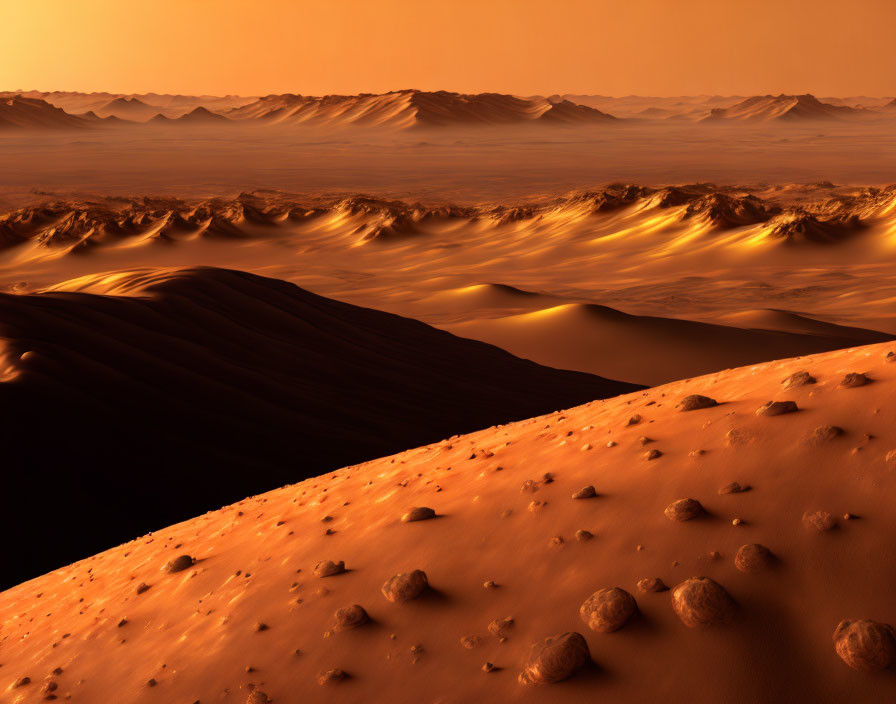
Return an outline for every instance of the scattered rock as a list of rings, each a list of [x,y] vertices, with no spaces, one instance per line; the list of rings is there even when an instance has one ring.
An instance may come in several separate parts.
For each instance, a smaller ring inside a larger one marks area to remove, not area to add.
[[[718,495],[724,495],[740,493],[747,491],[747,487],[742,486],[737,482],[732,482],[722,487],[718,490]]]
[[[257,632],[263,632],[269,630],[270,627],[265,623],[263,622],[256,622],[254,630]]]
[[[426,507],[414,507],[402,516],[402,522],[413,522],[431,519],[436,517],[436,513],[432,508]]]
[[[637,586],[639,590],[644,593],[655,593],[667,591],[670,588],[659,578],[654,577],[650,578],[644,578],[638,581]]]
[[[864,620],[843,620],[835,630],[833,636],[836,652],[848,666],[856,670],[870,672],[878,671],[896,665],[896,630],[888,624]]]
[[[465,636],[460,639],[462,646],[467,649],[473,649],[479,646],[482,642],[482,638],[477,635],[468,635],[470,636]]]
[[[734,518],[732,521],[732,525],[736,527],[744,524],[744,523],[743,519],[739,518]]]
[[[681,400],[677,407],[680,412],[685,412],[713,407],[719,404],[712,398],[705,396],[696,394],[692,394]]]
[[[346,572],[344,561],[334,562],[329,560],[325,560],[317,563],[313,569],[313,574],[319,578],[323,578],[341,574]]]
[[[888,362],[896,362],[896,352],[892,351],[888,351],[886,355],[885,356],[885,361]]]
[[[606,446],[609,448],[615,447],[617,444],[615,441],[611,440],[609,440]]]
[[[597,590],[580,606],[580,615],[583,621],[593,630],[605,633],[617,631],[625,625],[638,611],[637,603],[629,593],[618,587]]]
[[[496,671],[496,667],[493,663],[489,662],[487,662],[482,666],[482,670],[484,673],[488,673]]]
[[[742,572],[749,573],[757,573],[768,569],[774,564],[775,558],[771,551],[766,547],[760,544],[748,544],[740,547],[737,552],[734,560],[736,568]]]
[[[548,472],[543,475],[542,479],[544,484],[550,484],[550,483],[554,482],[554,477],[552,473]]]
[[[347,678],[347,674],[342,670],[337,668],[329,670],[319,675],[318,680],[319,685],[325,685],[342,681]]]
[[[643,446],[652,442],[654,441],[650,438],[646,436],[640,436],[637,440],[638,443]]]
[[[491,580],[487,580],[483,585],[484,589],[491,590],[496,589],[500,586],[497,583]]]
[[[588,485],[575,492],[572,496],[573,499],[585,499],[597,497],[597,493],[593,485]]]
[[[538,491],[537,483],[533,480],[529,479],[524,482],[521,488],[521,493],[534,493]]]
[[[846,374],[840,382],[840,386],[848,388],[852,388],[866,385],[872,381],[868,376],[862,373],[851,372]]]
[[[576,540],[580,542],[585,542],[593,539],[594,535],[590,531],[582,529],[576,530],[575,536]]]
[[[166,573],[175,573],[183,571],[193,566],[195,562],[194,558],[188,555],[182,555],[168,562],[165,567]]]
[[[12,686],[14,688],[18,688],[29,685],[31,681],[30,677],[25,676],[15,680]]]
[[[661,457],[663,453],[659,450],[654,448],[648,451],[644,456],[646,460],[650,461]]]
[[[528,511],[533,512],[533,513],[541,509],[546,503],[538,500],[536,500],[529,503],[527,507]]]
[[[703,508],[699,501],[692,499],[680,499],[669,505],[664,511],[665,516],[671,520],[682,522],[688,521],[699,517],[705,513]]]
[[[756,412],[757,415],[774,416],[796,412],[798,408],[796,403],[792,401],[770,401],[760,407]]]
[[[503,619],[494,619],[488,626],[489,632],[498,637],[504,639],[508,637],[514,625],[514,618],[505,618]]]
[[[672,592],[672,605],[674,610],[684,624],[691,628],[712,626],[724,624],[732,619],[736,608],[734,600],[722,586],[710,578],[704,577],[695,577],[684,581],[675,587]]]
[[[136,588],[135,592],[139,595],[144,593],[147,591],[151,588],[147,583],[141,582]]]
[[[532,645],[528,659],[519,680],[524,683],[545,684],[560,682],[576,674],[591,658],[587,643],[581,634],[574,632],[569,632],[547,638]]]
[[[334,630],[338,632],[349,630],[359,627],[369,622],[369,617],[364,608],[356,604],[351,606],[338,609],[334,614],[335,622]]]
[[[642,419],[641,416],[637,414],[631,417],[630,417],[626,423],[626,426],[630,426],[635,425],[641,422]]]
[[[833,515],[825,511],[817,511],[813,512],[806,512],[803,516],[804,521],[819,531],[828,531],[836,528],[836,522]]]
[[[728,431],[725,436],[729,446],[737,446],[746,444],[750,441],[751,437],[750,433],[746,430],[734,428]]]
[[[819,445],[826,443],[843,434],[844,431],[839,427],[835,426],[819,426],[812,431],[809,439],[812,444]]]
[[[389,601],[400,604],[419,597],[428,587],[428,582],[426,574],[421,570],[415,570],[409,573],[400,573],[395,575],[386,582],[382,588],[382,592]]]
[[[802,386],[816,383],[816,379],[806,371],[799,371],[787,377],[782,383],[784,389],[786,390]]]
[[[256,689],[251,692],[246,700],[246,704],[268,704],[272,701],[267,694],[259,690]]]

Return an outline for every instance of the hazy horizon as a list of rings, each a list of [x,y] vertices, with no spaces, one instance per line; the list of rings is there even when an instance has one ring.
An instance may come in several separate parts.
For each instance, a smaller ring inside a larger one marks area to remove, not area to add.
[[[69,87],[86,92],[251,95],[291,92],[313,95],[388,91],[404,85],[426,90],[450,89],[466,93],[501,91],[519,95],[566,93],[612,96],[742,95],[811,93],[815,95],[889,95],[896,66],[890,29],[896,22],[896,6],[888,0],[857,0],[843,13],[839,0],[820,0],[809,13],[798,0],[763,1],[750,12],[706,0],[682,0],[672,6],[662,0],[633,0],[623,6],[603,0],[496,0],[486,3],[463,0],[435,7],[407,0],[385,0],[374,5],[338,0],[322,5],[272,0],[249,7],[238,0],[161,0],[148,6],[103,0],[84,0],[77,4],[56,0],[6,7],[3,16],[7,38],[0,53],[0,85]]]

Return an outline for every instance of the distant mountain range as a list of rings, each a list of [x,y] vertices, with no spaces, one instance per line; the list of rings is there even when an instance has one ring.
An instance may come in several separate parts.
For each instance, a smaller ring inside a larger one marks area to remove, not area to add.
[[[397,129],[519,125],[605,125],[621,121],[640,122],[670,120],[698,122],[842,120],[891,116],[896,112],[896,98],[819,99],[811,95],[719,96],[684,96],[672,98],[633,96],[614,98],[603,96],[561,95],[522,97],[499,93],[465,94],[442,91],[401,90],[382,94],[334,95],[319,97],[294,94],[276,94],[259,97],[162,95],[158,94],[120,95],[105,93],[43,92],[0,92],[0,128],[78,128],[100,124],[149,123],[155,125],[248,123],[340,127],[368,126]]]
[[[735,120],[766,121],[773,120],[834,120],[847,119],[868,114],[869,110],[865,108],[858,108],[822,102],[810,94],[800,95],[771,95],[750,97],[730,107],[724,108],[713,108],[704,121]]]

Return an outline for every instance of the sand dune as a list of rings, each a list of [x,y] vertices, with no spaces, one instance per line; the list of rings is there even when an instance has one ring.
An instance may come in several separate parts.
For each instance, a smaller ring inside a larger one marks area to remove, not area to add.
[[[720,325],[669,318],[629,315],[609,307],[585,304],[565,304],[541,310],[498,318],[484,318],[441,326],[458,335],[489,342],[520,356],[559,368],[601,373],[614,378],[650,385],[744,365],[893,339],[889,334],[828,324],[781,311],[732,314],[724,320],[731,325]]]
[[[143,122],[148,120],[159,112],[157,108],[147,104],[136,98],[117,97],[111,100],[100,107],[92,111],[101,117],[115,116],[121,119],[139,122]]]
[[[464,225],[481,232],[484,227],[498,231],[502,226],[550,226],[555,236],[578,238],[590,230],[610,243],[625,234],[627,243],[635,243],[638,234],[649,234],[651,246],[663,251],[673,246],[695,252],[708,247],[773,246],[777,243],[815,245],[848,239],[874,229],[881,238],[889,238],[889,226],[896,222],[896,187],[862,190],[856,195],[781,207],[774,198],[761,199],[747,190],[701,184],[654,189],[621,184],[599,191],[578,193],[521,206],[488,205],[482,206],[427,205],[362,196],[300,200],[293,197],[243,195],[235,199],[209,199],[197,202],[157,199],[118,199],[108,202],[50,202],[0,214],[0,230],[7,246],[32,240],[44,244],[69,244],[80,237],[92,240],[93,245],[116,241],[108,233],[142,236],[176,221],[192,228],[193,234],[203,234],[212,222],[224,224],[235,232],[252,222],[279,226],[310,223],[323,216],[351,236],[355,244],[427,235],[442,231],[446,225],[455,226],[460,237]],[[175,121],[158,114],[151,122],[180,122],[229,121],[224,117],[199,108]],[[658,242],[654,232],[667,229],[671,237]],[[703,237],[719,231],[731,231],[731,237]],[[577,228],[583,232],[570,235],[570,228]]]
[[[575,124],[613,121],[613,117],[597,110],[562,100],[554,102],[544,99],[525,99],[503,94],[467,95],[442,91],[436,92],[408,90],[377,95],[337,96],[314,97],[288,94],[266,96],[253,103],[228,111],[226,116],[239,120],[258,120],[270,123],[378,126],[388,126],[401,128],[515,124],[542,122]]]
[[[540,367],[482,343],[460,339],[416,321],[319,297],[285,282],[235,271],[211,269],[148,269],[79,278],[32,295],[0,294],[0,337],[2,341],[2,421],[7,431],[4,460],[8,472],[7,493],[18,498],[3,517],[3,531],[29,531],[44,549],[7,545],[5,580],[32,575],[125,538],[217,506],[245,494],[447,436],[630,390],[637,387],[582,374]],[[66,528],[77,519],[78,531]]]
[[[511,701],[661,701],[694,703],[790,701],[799,704],[887,701],[892,696],[893,674],[852,668],[894,666],[895,651],[887,625],[896,624],[890,539],[896,527],[892,510],[896,366],[889,346],[877,345],[714,374],[428,445],[263,494],[159,531],[21,585],[1,594],[3,685],[12,696],[35,702],[47,692],[77,702],[215,701],[288,703],[297,699],[334,702]],[[565,643],[579,647],[552,662],[533,660],[533,644],[563,633],[580,633]],[[756,413],[770,401],[794,401],[797,412],[774,416]],[[695,393],[721,405],[682,412],[678,404]],[[803,371],[814,383],[785,390],[783,381]],[[568,677],[557,684],[521,684],[523,672],[534,678]],[[412,507],[432,507],[435,520],[401,521],[429,515]],[[692,599],[694,587],[706,589],[706,600]],[[871,636],[848,635],[858,627]]]
[[[77,116],[69,114],[62,110],[51,105],[44,100],[15,96],[0,99],[0,129],[9,128],[69,129],[87,126],[88,122]]]
[[[196,96],[186,95],[149,93],[143,94],[131,94],[100,92],[86,93],[74,91],[18,91],[12,92],[0,93],[4,97],[16,95],[23,97],[41,99],[72,114],[78,114],[90,111],[101,113],[105,106],[110,106],[111,114],[129,120],[143,121],[160,112],[171,117],[177,117],[200,106],[213,110],[225,110],[252,102],[257,98],[232,95],[224,96],[200,95]],[[121,115],[118,111],[140,112],[139,116],[135,115]],[[146,112],[140,105],[148,106],[155,109],[151,112]]]
[[[159,112],[147,122],[156,125],[179,125],[186,124],[203,125],[225,124],[230,122],[229,118],[217,113],[212,112],[201,106],[199,106],[188,112],[177,117],[169,117]]]
[[[705,119],[710,121],[733,120],[764,121],[777,120],[790,121],[813,120],[838,120],[865,115],[862,110],[846,106],[829,104],[820,101],[812,95],[780,95],[776,96],[768,95],[750,97],[735,105],[723,108],[713,108],[710,114]]]

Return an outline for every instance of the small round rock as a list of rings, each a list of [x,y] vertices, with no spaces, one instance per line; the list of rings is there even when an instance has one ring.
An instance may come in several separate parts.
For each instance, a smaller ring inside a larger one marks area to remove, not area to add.
[[[670,588],[659,578],[655,577],[645,578],[638,581],[637,586],[639,590],[644,593],[657,593],[666,591]]]
[[[807,512],[802,516],[805,522],[819,531],[830,531],[836,527],[836,521],[834,517],[831,513],[824,511],[816,511],[814,512]]]
[[[364,608],[359,605],[355,604],[352,606],[341,608],[336,611],[334,616],[335,620],[334,630],[340,632],[353,629],[361,626],[369,622],[369,616]]]
[[[181,555],[176,558],[168,562],[165,567],[165,571],[168,573],[175,573],[183,571],[193,566],[195,562],[194,558],[188,555]]]
[[[672,591],[672,605],[675,612],[686,626],[693,628],[721,625],[731,620],[736,609],[735,602],[727,591],[718,583],[707,577],[693,577],[677,585]]]
[[[882,670],[896,665],[896,630],[888,624],[865,619],[860,620],[843,620],[835,630],[833,636],[836,652],[848,666],[858,671],[873,672]]]
[[[740,493],[746,491],[746,488],[737,482],[732,482],[725,485],[718,490],[718,495],[726,495]]]
[[[596,497],[597,493],[595,487],[592,485],[588,485],[572,494],[572,499],[587,499]]]
[[[683,522],[695,519],[703,515],[705,511],[699,501],[692,499],[680,499],[667,506],[664,513],[667,518],[674,521]]]
[[[638,611],[637,603],[631,594],[620,588],[614,587],[599,590],[592,594],[580,607],[580,615],[582,619],[591,629],[599,632],[608,633],[616,631],[623,627]]]
[[[436,513],[432,508],[426,507],[414,507],[402,516],[402,522],[413,522],[431,519],[436,517]]]
[[[796,403],[793,401],[769,401],[761,406],[756,412],[757,415],[772,416],[776,416],[795,412],[799,410]]]
[[[532,645],[528,658],[519,680],[524,683],[541,684],[557,683],[573,676],[590,660],[590,652],[584,637],[576,632],[568,632],[543,639]]]
[[[428,580],[426,574],[421,570],[415,570],[409,573],[399,573],[390,578],[382,587],[382,592],[389,601],[400,604],[418,598],[428,587]]]
[[[344,561],[334,562],[329,560],[325,560],[317,563],[313,569],[313,574],[319,578],[323,578],[338,575],[346,572]]]
[[[840,385],[847,388],[852,388],[866,385],[871,382],[871,378],[862,373],[851,372],[846,374],[840,382]]]
[[[810,441],[812,444],[819,445],[826,443],[834,439],[843,434],[844,431],[839,426],[819,426],[813,430],[810,436]]]
[[[332,669],[320,674],[318,680],[319,685],[325,685],[339,682],[346,679],[347,675],[343,670],[336,668],[337,669]]]
[[[719,404],[715,400],[709,397],[697,394],[693,394],[687,396],[680,401],[677,408],[680,412],[684,412],[703,409],[717,406]]]
[[[251,692],[246,700],[246,704],[268,704],[272,701],[267,694],[261,691],[256,689]]]
[[[757,573],[769,569],[773,564],[775,559],[773,553],[766,547],[760,544],[748,544],[740,547],[737,552],[734,560],[736,568],[742,572],[749,573]]]
[[[799,371],[789,376],[783,380],[782,385],[785,390],[802,386],[816,383],[816,379],[806,371]]]

